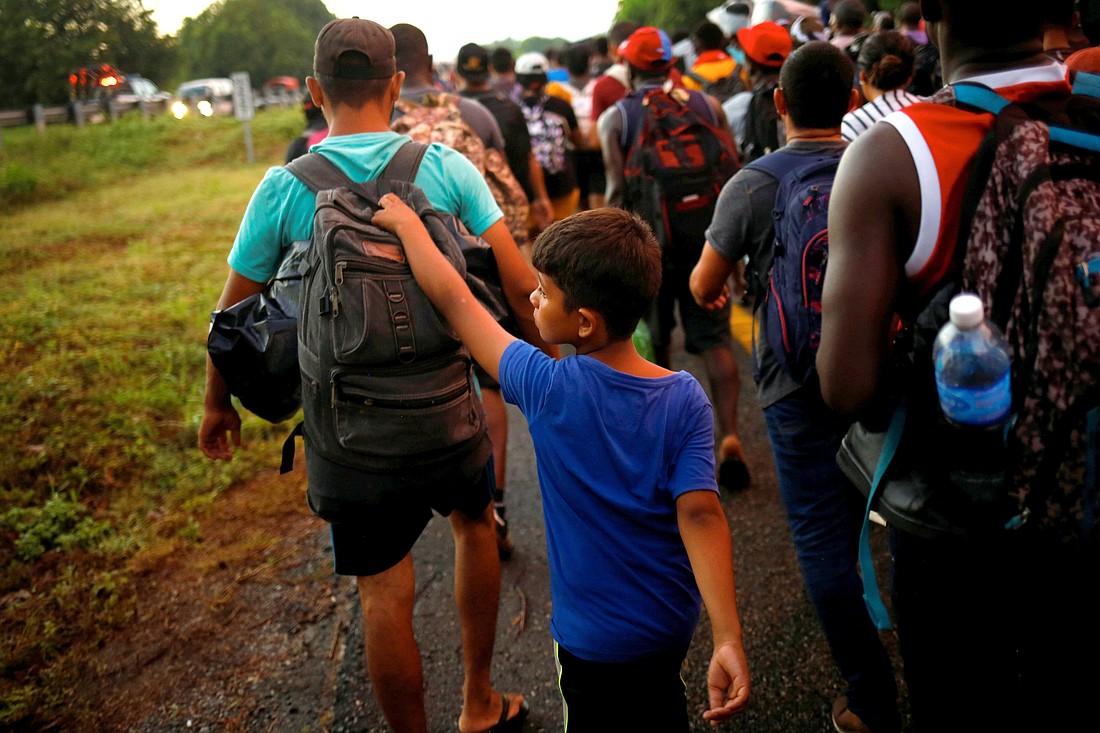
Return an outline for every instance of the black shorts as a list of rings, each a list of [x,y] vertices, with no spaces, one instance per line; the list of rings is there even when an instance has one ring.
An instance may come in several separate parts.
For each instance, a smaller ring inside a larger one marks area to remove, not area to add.
[[[306,460],[309,489],[306,497],[313,509],[311,494],[327,495],[326,487],[359,486],[352,520],[330,522],[335,571],[339,575],[366,576],[378,574],[394,566],[407,555],[432,517],[433,510],[444,517],[457,510],[472,518],[480,517],[491,500],[494,488],[494,474],[491,454],[487,463],[482,451],[476,451],[457,465],[396,475],[372,474],[333,463],[311,450],[307,439],[306,444]]]
[[[604,195],[606,186],[605,170],[601,150],[579,150],[574,153],[577,180],[581,195],[581,208],[588,207],[587,197],[592,194]]]
[[[586,733],[611,730],[638,731],[650,730],[665,733],[686,733],[689,729],[685,683],[680,675],[687,649],[623,663],[590,662],[577,657],[555,642],[555,653],[559,677],[559,689],[563,699],[566,728],[570,733]],[[640,704],[621,704],[617,701],[640,701]]]
[[[690,291],[689,283],[690,271],[665,268],[663,273],[661,287],[657,297],[644,318],[654,346],[668,346],[676,323],[675,310],[678,303],[679,319],[684,331],[685,351],[695,355],[702,354],[724,343],[732,342],[730,327],[731,307],[729,303],[717,311],[707,311],[697,305]]]

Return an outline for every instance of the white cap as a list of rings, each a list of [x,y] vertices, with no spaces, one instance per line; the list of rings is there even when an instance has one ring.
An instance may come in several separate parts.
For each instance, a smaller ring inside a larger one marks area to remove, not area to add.
[[[548,59],[543,54],[535,52],[531,52],[520,55],[515,61],[514,70],[516,74],[530,75],[537,74],[546,74],[549,70],[550,65]]]
[[[984,309],[982,301],[976,294],[963,293],[953,297],[949,306],[950,321],[958,328],[962,330],[971,329],[981,324],[984,320]]]
[[[753,3],[749,0],[738,3],[737,0],[728,0],[721,5],[708,11],[704,16],[710,21],[719,26],[727,37],[735,35],[737,31],[750,25],[750,19]],[[729,9],[735,5],[745,5],[747,12],[734,12]]]

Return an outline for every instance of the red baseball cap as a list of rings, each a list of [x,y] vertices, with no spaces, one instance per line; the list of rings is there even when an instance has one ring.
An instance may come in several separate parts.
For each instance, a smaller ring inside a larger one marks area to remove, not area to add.
[[[769,67],[780,67],[792,51],[792,42],[791,37],[787,29],[771,21],[763,21],[752,26],[738,30],[736,34],[737,41],[748,57],[758,64]]]
[[[618,51],[627,61],[631,66],[644,71],[660,71],[670,68],[673,60],[672,45],[669,36],[662,30],[654,27],[646,26],[638,29],[619,45]]]

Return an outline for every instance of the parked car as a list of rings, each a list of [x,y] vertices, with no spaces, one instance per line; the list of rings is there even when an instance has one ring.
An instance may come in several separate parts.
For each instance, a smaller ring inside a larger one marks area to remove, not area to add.
[[[136,74],[124,75],[114,94],[116,101],[122,105],[136,105],[142,103],[163,104],[166,108],[172,97],[171,93],[161,90],[151,80]]]
[[[138,74],[124,73],[109,64],[102,64],[94,67],[81,67],[73,70],[69,76],[71,99],[84,105],[86,114],[103,117],[107,114],[108,104],[114,103],[117,114],[139,109],[143,105],[153,111],[167,111],[172,95],[159,89],[152,81]]]
[[[177,119],[181,119],[189,114],[205,117],[233,114],[233,94],[234,88],[232,80],[228,78],[208,78],[189,81],[182,84],[178,89],[170,109]]]

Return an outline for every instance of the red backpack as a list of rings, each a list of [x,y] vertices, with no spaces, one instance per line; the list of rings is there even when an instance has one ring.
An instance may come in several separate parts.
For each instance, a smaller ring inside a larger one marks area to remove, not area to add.
[[[650,224],[663,250],[665,267],[689,270],[699,259],[720,190],[738,169],[739,163],[730,135],[698,114],[690,105],[687,90],[654,89],[646,93],[642,105],[644,117],[640,133],[624,159],[625,206],[638,214]]]

